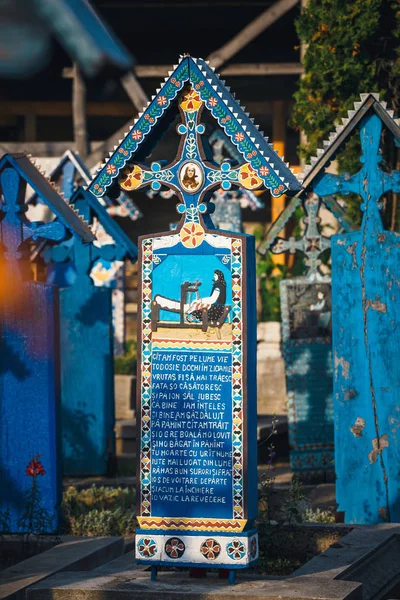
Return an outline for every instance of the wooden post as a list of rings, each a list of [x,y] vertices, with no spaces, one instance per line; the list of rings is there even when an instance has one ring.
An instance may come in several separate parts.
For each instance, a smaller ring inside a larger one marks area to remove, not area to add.
[[[88,144],[86,124],[86,88],[84,80],[77,64],[75,62],[73,69],[72,103],[73,113],[73,119],[74,137],[76,148],[82,158],[86,158],[88,151]]]
[[[272,123],[273,131],[272,136],[274,148],[282,158],[285,154],[286,136],[286,110],[285,101],[281,100],[273,101],[273,125]],[[287,196],[283,195],[277,198],[271,195],[271,223],[275,222],[285,207],[286,197]],[[285,265],[285,254],[273,255],[274,264]],[[275,268],[273,274],[278,274],[279,270]],[[285,235],[285,230],[283,230],[283,238]]]
[[[24,140],[30,142],[36,141],[36,116],[34,112],[29,112],[24,115]]]

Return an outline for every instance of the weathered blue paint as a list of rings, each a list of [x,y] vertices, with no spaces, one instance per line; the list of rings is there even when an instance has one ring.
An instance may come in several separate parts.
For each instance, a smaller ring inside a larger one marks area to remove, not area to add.
[[[382,124],[380,117],[370,110],[361,120],[360,133],[362,152],[362,167],[358,174],[337,176],[321,173],[313,187],[318,194],[355,193],[362,197],[364,214],[360,231],[334,236],[332,248],[332,280],[334,371],[336,491],[339,510],[344,512],[346,523],[375,523],[400,520],[399,440],[400,412],[400,370],[396,367],[400,342],[400,321],[399,317],[400,299],[400,235],[395,233],[384,231],[379,213],[379,203],[383,194],[390,190],[400,192],[400,172],[386,173],[379,168],[381,157],[379,153]]]
[[[50,276],[57,279],[57,266],[74,274],[73,278],[64,282],[70,286],[60,290],[61,387],[63,458],[63,471],[65,475],[90,475],[105,474],[108,462],[114,451],[114,381],[112,317],[112,289],[95,287],[90,275],[94,263],[101,258],[107,261],[122,260],[127,257],[134,261],[138,255],[136,247],[92,194],[79,187],[70,200],[70,204],[92,224],[96,218],[102,228],[111,238],[113,243],[100,246],[82,244],[76,236],[60,245],[46,248],[44,253],[47,261],[53,263]]]
[[[1,248],[0,269],[0,508],[3,518],[9,510],[8,524],[12,532],[23,531],[23,526],[19,521],[28,507],[25,495],[31,487],[32,479],[26,475],[26,468],[31,459],[38,454],[46,474],[37,478],[42,497],[41,506],[54,521],[37,526],[43,534],[56,530],[58,526],[61,491],[59,406],[59,346],[58,331],[59,315],[58,292],[56,287],[31,281],[28,246],[25,242],[29,240],[49,239],[57,242],[64,238],[67,230],[85,232],[85,237],[91,239],[91,234],[73,211],[62,206],[62,199],[56,195],[48,183],[33,166],[27,157],[6,155],[0,162],[0,191],[4,199],[0,206],[0,244]],[[60,221],[46,224],[28,222],[25,217],[25,194],[27,182],[34,187],[50,208],[57,207]]]

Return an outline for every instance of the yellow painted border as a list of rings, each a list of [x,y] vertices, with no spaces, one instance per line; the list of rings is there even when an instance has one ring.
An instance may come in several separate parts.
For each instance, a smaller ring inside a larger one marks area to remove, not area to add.
[[[151,517],[137,517],[141,529],[160,530],[168,530],[172,529],[177,530],[203,531],[226,532],[242,532],[248,520],[232,519],[227,520],[221,519],[207,519],[173,518]]]

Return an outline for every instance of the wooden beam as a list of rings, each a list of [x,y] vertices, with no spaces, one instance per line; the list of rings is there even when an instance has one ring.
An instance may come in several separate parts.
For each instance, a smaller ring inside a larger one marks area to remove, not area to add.
[[[28,114],[32,114],[38,117],[49,117],[53,116],[72,117],[72,109],[71,102],[61,101],[56,102],[50,101],[0,101],[0,111],[2,118],[4,115],[11,116],[24,116]],[[129,117],[137,113],[130,102],[108,101],[110,102],[87,102],[87,116],[112,117]]]
[[[275,4],[263,12],[227,43],[217,50],[209,55],[207,59],[213,67],[218,68],[223,64],[229,60],[287,12],[297,4],[300,0],[278,0]]]
[[[72,141],[58,142],[0,142],[0,157],[7,153],[15,154],[24,153],[30,154],[35,157],[60,157],[69,149],[75,150],[75,143]],[[92,143],[90,146],[93,152],[103,143],[98,141]]]
[[[296,62],[292,63],[285,63],[241,63],[229,65],[221,70],[220,74],[226,76],[248,76],[283,75],[300,75],[303,71],[302,65]],[[159,79],[164,77],[171,69],[171,65],[137,65],[134,70],[139,78],[155,78]]]
[[[103,162],[106,155],[108,158],[108,153],[114,149],[114,146],[118,145],[120,141],[124,138],[126,133],[128,132],[131,125],[133,126],[135,119],[133,118],[117,131],[109,138],[99,145],[99,147],[90,154],[87,158],[86,163],[90,170],[98,163]]]
[[[281,100],[273,101],[272,134],[272,139],[274,147],[280,157],[284,158],[286,143],[286,109],[285,102]],[[275,197],[271,195],[271,220],[273,224],[285,208],[286,200],[286,196]],[[273,262],[276,264],[285,265],[285,253],[280,254],[272,255]],[[276,275],[280,273],[279,269],[275,268],[272,274]],[[285,237],[285,229],[281,233],[282,237]]]
[[[72,82],[72,107],[73,123],[75,146],[78,152],[83,159],[87,156],[88,146],[88,142],[86,122],[86,85],[78,66],[75,62],[74,67],[74,72]]]
[[[27,112],[24,116],[24,141],[34,142],[36,139],[36,115],[31,112]]]
[[[122,76],[120,80],[123,87],[137,111],[140,112],[147,106],[148,98],[136,77],[136,73],[129,71]],[[73,71],[70,67],[65,67],[62,72],[63,77],[68,78],[73,77]],[[170,67],[166,66],[162,76],[169,71]]]
[[[121,83],[132,102],[134,106],[138,112],[142,112],[146,107],[148,102],[148,98],[133,72],[127,72],[121,79]]]

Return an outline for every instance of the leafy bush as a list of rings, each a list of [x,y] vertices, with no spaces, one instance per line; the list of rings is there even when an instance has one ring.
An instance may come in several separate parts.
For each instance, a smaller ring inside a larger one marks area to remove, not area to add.
[[[62,508],[62,513],[64,525],[64,533],[72,535],[102,536],[119,535],[127,536],[134,534],[137,523],[135,515],[135,493],[133,489],[127,488],[119,488],[98,487],[93,485],[90,489],[78,490],[71,485],[64,493]]]
[[[321,510],[319,507],[315,510],[309,507],[302,513],[302,521],[308,523],[335,523],[335,517],[334,513],[328,510]]]
[[[134,375],[136,372],[137,350],[137,340],[131,340],[126,343],[126,351],[124,355],[114,357],[114,370],[115,374],[128,375]]]

